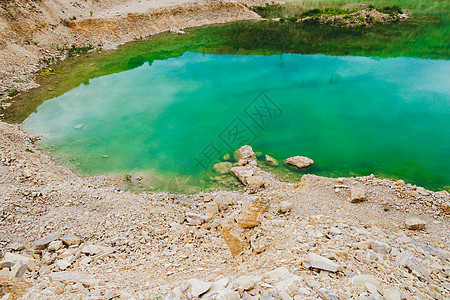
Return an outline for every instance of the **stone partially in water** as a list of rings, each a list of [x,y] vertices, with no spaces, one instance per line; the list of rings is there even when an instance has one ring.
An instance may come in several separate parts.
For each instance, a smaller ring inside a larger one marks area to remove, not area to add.
[[[255,158],[255,154],[253,151],[252,147],[248,145],[245,145],[243,146],[234,152],[234,158],[237,162],[238,161],[241,159],[246,159],[246,160]]]
[[[313,160],[307,157],[301,156],[294,156],[296,157],[291,157],[287,159],[286,158],[286,163],[290,165],[294,166],[301,169],[301,168],[305,168],[311,166],[314,162]]]

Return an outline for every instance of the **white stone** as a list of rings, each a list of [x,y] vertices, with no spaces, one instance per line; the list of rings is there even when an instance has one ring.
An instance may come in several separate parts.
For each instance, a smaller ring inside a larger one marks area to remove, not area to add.
[[[239,300],[241,299],[239,293],[228,289],[224,289],[220,290],[215,298],[217,300]]]
[[[208,214],[209,212],[212,216],[213,215],[219,212],[218,204],[215,202],[211,202],[213,203],[206,203],[206,209],[205,213]]]
[[[224,289],[228,286],[229,282],[229,278],[225,277],[224,277],[213,282],[207,293],[205,293],[201,298],[208,299],[217,294],[220,290]]]
[[[392,248],[386,243],[385,242],[377,241],[372,241],[371,244],[371,249],[376,252],[384,254],[388,254],[390,253]]]
[[[241,288],[245,290],[249,290],[253,288],[257,282],[258,280],[259,282],[260,278],[256,276],[242,276],[238,278],[236,282],[239,288]]]
[[[282,201],[280,204],[279,209],[281,212],[286,213],[291,211],[292,209],[292,203],[288,201]]]
[[[78,272],[68,271],[64,271],[60,272],[55,272],[50,274],[49,276],[52,281],[59,281],[65,283],[65,282],[72,283],[80,283],[86,286],[93,286],[98,285],[99,281],[92,276],[83,274]]]
[[[394,289],[385,289],[383,292],[383,294],[384,300],[401,300],[401,292],[396,288]]]
[[[56,266],[58,266],[59,269],[63,271],[68,268],[68,267],[72,264],[67,261],[68,260],[62,259],[60,259],[55,262]]]
[[[363,287],[368,283],[369,283],[377,287],[378,288],[380,287],[380,283],[377,278],[372,275],[355,275],[357,276],[353,277],[352,281],[356,284]]]
[[[265,276],[266,277],[270,279],[271,281],[276,282],[292,276],[292,275],[286,267],[280,267],[278,268],[266,273]]]
[[[212,284],[211,282],[207,282],[197,279],[191,279],[187,281],[187,282],[191,288],[191,295],[194,297],[198,297],[208,291]]]
[[[48,249],[51,251],[56,251],[62,248],[63,246],[63,242],[61,241],[54,241],[49,244]]]
[[[332,272],[336,272],[341,269],[340,265],[332,261],[331,260],[321,256],[314,253],[308,253],[307,258],[312,267],[318,269],[324,270]]]
[[[13,253],[7,252],[4,257],[4,261],[9,262],[18,263],[23,262],[27,264],[27,268],[31,271],[35,269],[37,265],[35,259],[31,258],[31,257]]]

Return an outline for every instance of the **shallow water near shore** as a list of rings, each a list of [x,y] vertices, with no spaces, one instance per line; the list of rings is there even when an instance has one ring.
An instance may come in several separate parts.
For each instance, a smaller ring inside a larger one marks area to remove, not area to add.
[[[282,160],[290,156],[301,155],[313,158],[316,162],[307,172],[329,176],[341,176],[374,174],[402,178],[409,182],[437,189],[449,183],[450,117],[450,76],[450,61],[409,58],[376,59],[364,57],[288,54],[268,56],[250,55],[216,55],[187,52],[180,57],[155,62],[127,71],[91,80],[88,85],[82,85],[61,96],[47,101],[25,121],[24,128],[32,133],[44,135],[43,145],[51,145],[55,155],[73,164],[83,173],[92,174],[115,173],[144,173],[148,171],[168,177],[193,175],[203,179],[204,189],[214,175],[209,171],[214,163],[243,144],[251,144],[255,150]],[[289,170],[294,174],[300,178],[301,173]]]
[[[247,22],[193,29],[185,36],[161,35],[147,41],[129,44],[116,51],[79,57],[60,64],[55,75],[41,77],[43,86],[23,96],[36,102],[18,101],[11,106],[18,119],[28,116],[29,110],[43,102],[24,122],[24,128],[32,134],[45,135],[41,144],[62,162],[85,174],[132,174],[129,189],[180,192],[193,192],[217,188],[239,188],[239,183],[230,175],[221,175],[212,170],[212,165],[243,144],[251,144],[255,151],[280,159],[281,165],[276,168],[265,166],[263,156],[259,156],[261,166],[288,180],[299,180],[304,173],[331,176],[375,175],[396,179],[438,190],[450,185],[450,138],[450,68],[446,34],[448,27],[436,22],[423,21],[420,25],[408,23],[362,31],[267,22]],[[311,157],[316,163],[307,170],[295,170],[282,164],[282,160],[295,154]]]

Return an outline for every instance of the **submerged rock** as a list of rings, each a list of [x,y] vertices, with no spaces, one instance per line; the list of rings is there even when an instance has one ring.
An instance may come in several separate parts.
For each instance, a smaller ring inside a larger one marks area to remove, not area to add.
[[[279,165],[279,161],[274,158],[268,155],[265,155],[265,160],[268,165],[273,166],[274,166],[274,167]]]
[[[233,167],[232,163],[228,162],[222,162],[214,164],[213,169],[217,172],[221,174],[225,174],[229,173],[232,167]]]
[[[288,164],[294,166],[298,168],[304,168],[308,167],[314,163],[315,162],[311,159],[307,157],[301,156],[294,156],[296,157],[291,157],[287,159],[286,160],[286,164]]]

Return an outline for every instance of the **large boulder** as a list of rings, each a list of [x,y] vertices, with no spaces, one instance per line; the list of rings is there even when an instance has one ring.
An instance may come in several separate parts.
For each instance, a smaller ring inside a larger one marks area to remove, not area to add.
[[[288,164],[294,166],[298,168],[304,168],[308,167],[314,163],[315,162],[311,159],[307,157],[301,156],[294,156],[296,157],[291,157],[287,159],[286,160],[286,164]]]

